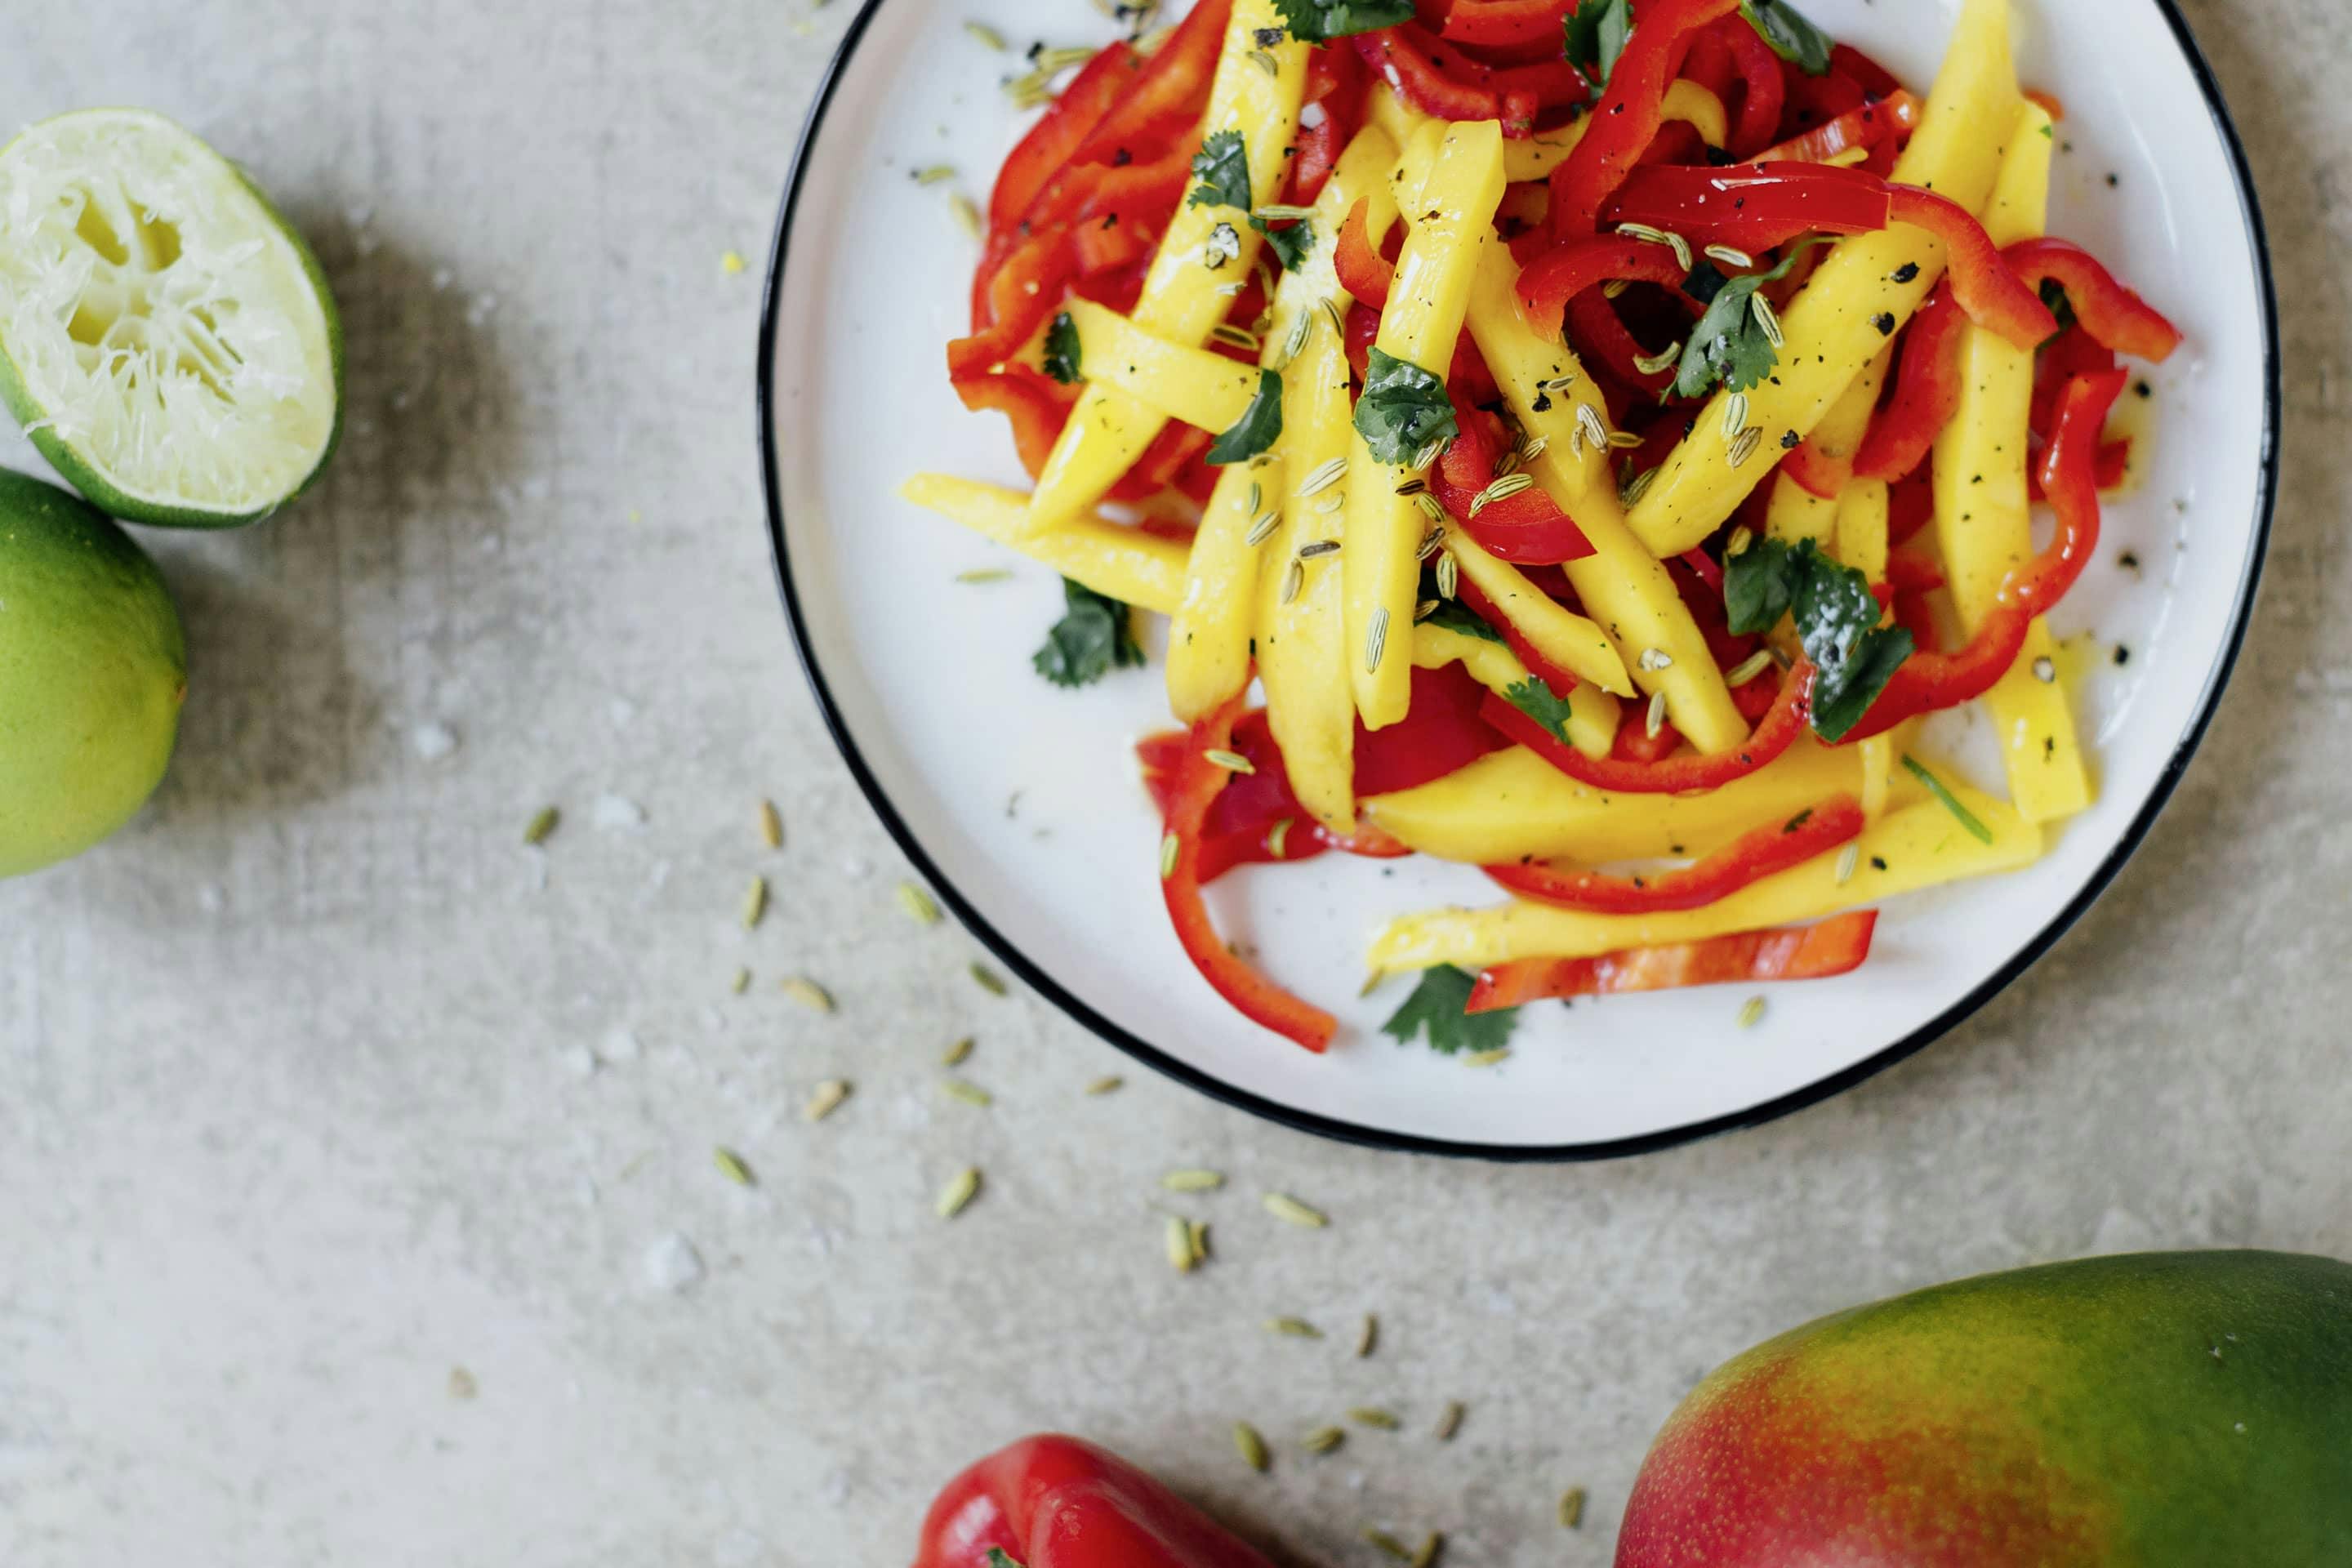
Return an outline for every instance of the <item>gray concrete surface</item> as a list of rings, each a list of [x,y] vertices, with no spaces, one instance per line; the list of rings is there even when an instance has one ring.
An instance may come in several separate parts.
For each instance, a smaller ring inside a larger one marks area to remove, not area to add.
[[[178,764],[153,809],[100,853],[0,891],[0,1561],[12,1568],[900,1563],[929,1492],[970,1457],[1040,1426],[1105,1438],[1317,1563],[1371,1563],[1359,1527],[1447,1531],[1455,1564],[1599,1564],[1653,1426],[1706,1364],[1807,1315],[1944,1276],[2135,1244],[2255,1244],[2352,1252],[2346,1194],[2352,584],[2344,522],[2352,475],[2352,100],[2334,0],[2189,0],[2245,122],[2274,229],[2288,329],[2288,471],[2268,590],[2236,688],[2178,801],[2121,885],[2046,963],[1949,1041],[1855,1093],[1763,1131],[1610,1168],[1512,1170],[1421,1163],[1306,1141],[1135,1072],[1116,1097],[1080,1094],[1117,1060],[1034,1000],[977,992],[959,932],[914,928],[892,899],[899,867],[821,733],[770,592],[749,412],[758,267],[795,123],[846,0],[608,5],[112,0],[19,9],[0,67],[9,119],[118,100],[171,110],[248,163],[316,238],[345,304],[352,432],[331,482],[269,528],[158,544],[189,618],[197,667]],[[1213,1221],[1214,1263],[1181,1279],[1161,1262],[1155,1173],[1177,1163],[1229,1170],[1234,1189],[1183,1206]],[[1393,1405],[1409,1426],[1310,1461],[1287,1439],[1357,1403]],[[988,1111],[936,1096],[936,1054],[968,1032]],[[1328,1209],[1328,1232],[1279,1227],[1251,1202],[1274,1185]],[[1281,1441],[1270,1479],[1240,1468],[1226,1434],[1244,1416]],[[989,1184],[958,1224],[932,1218],[931,1194],[966,1163]],[[815,1020],[773,989],[802,969],[840,994],[840,1015]],[[839,1074],[857,1094],[821,1128],[796,1117],[812,1083]],[[774,879],[774,912],[747,936],[736,909],[754,870]],[[1586,1528],[1564,1534],[1550,1511],[1565,1484],[1591,1489]],[[768,854],[751,826],[761,795],[782,807],[788,842]],[[543,856],[517,842],[542,803],[566,812]],[[1265,1334],[1273,1312],[1324,1323],[1320,1344]],[[713,1170],[720,1142],[756,1169],[750,1192]],[[1447,1398],[1469,1406],[1451,1447],[1426,1434]],[[1383,1325],[1369,1362],[1343,1342],[1365,1310]],[[688,1237],[705,1277],[656,1282]]]

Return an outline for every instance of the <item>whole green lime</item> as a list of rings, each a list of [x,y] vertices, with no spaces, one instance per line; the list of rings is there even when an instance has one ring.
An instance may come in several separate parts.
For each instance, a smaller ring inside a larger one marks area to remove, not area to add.
[[[64,489],[0,469],[0,878],[21,874],[77,855],[109,837],[135,813],[161,782],[172,752],[187,681],[182,626],[163,580],[152,561],[110,520]]]

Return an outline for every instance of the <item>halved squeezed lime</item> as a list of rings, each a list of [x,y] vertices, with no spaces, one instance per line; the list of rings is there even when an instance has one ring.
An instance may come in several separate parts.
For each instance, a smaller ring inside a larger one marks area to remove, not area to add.
[[[202,528],[237,526],[265,517],[318,479],[340,435],[341,348],[340,323],[322,269],[300,237],[238,168],[171,120],[140,110],[96,110],[68,113],[32,126],[0,152],[0,395],[57,470],[101,510],[131,521]]]

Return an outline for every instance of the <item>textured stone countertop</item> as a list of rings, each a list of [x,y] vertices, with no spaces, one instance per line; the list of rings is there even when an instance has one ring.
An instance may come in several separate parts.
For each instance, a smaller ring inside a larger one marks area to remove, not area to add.
[[[1446,1531],[1454,1564],[1605,1564],[1625,1492],[1654,1426],[1704,1367],[1819,1311],[1964,1272],[2140,1245],[2254,1244],[2347,1253],[2352,858],[2352,57],[2336,0],[2189,0],[2249,140],[2273,231],[2287,331],[2287,468],[2265,595],[2234,688],[2175,803],[2119,884],[2046,962],[1948,1040],[1853,1093],[1762,1131],[1602,1168],[1492,1168],[1361,1152],[1273,1129],[1135,1069],[1034,999],[979,993],[960,931],[912,926],[892,894],[902,868],[827,742],[793,659],[770,580],[750,409],[760,267],[796,125],[849,0],[677,0],[669,4],[98,0],[21,11],[0,64],[12,121],[98,102],[152,104],[247,163],[316,241],[341,296],[350,341],[349,438],[324,489],[266,528],[152,542],[185,608],[195,682],[174,770],[152,808],[99,853],[0,889],[0,1552],[9,1568],[880,1566],[905,1562],[929,1492],[971,1457],[1039,1426],[1099,1436],[1321,1563],[1373,1563],[1360,1527]],[[1174,1164],[1220,1167],[1213,1265],[1181,1279],[1161,1260],[1157,1173]],[[1408,1426],[1310,1461],[1288,1439],[1354,1404],[1393,1406]],[[988,1110],[937,1096],[938,1053],[966,1033]],[[1266,1186],[1294,1191],[1334,1217],[1319,1234],[1276,1226],[1252,1201]],[[1227,1433],[1244,1416],[1283,1441],[1271,1478],[1241,1468]],[[957,1225],[932,1217],[933,1192],[967,1163],[989,1186]],[[844,1007],[819,1021],[775,989],[795,969],[823,977]],[[857,1093],[817,1130],[796,1114],[814,1082],[841,1075]],[[748,935],[737,910],[755,870],[774,882],[773,910]],[[1591,1489],[1584,1529],[1562,1532],[1553,1500],[1571,1482]],[[785,846],[769,853],[752,831],[762,796],[782,808]],[[542,854],[519,837],[546,803],[565,816]],[[1323,1323],[1320,1343],[1264,1332],[1277,1312]],[[749,1191],[713,1170],[722,1142],[757,1170]],[[1427,1430],[1452,1398],[1469,1408],[1450,1447]],[[1383,1325],[1369,1361],[1348,1343],[1367,1310]],[[1123,1092],[1087,1100],[1088,1079],[1125,1068]]]

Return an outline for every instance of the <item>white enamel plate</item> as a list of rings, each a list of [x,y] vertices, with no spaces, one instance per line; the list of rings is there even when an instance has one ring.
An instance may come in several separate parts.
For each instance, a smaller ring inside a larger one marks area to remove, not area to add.
[[[2171,0],[2024,0],[2018,17],[2023,78],[2065,101],[2051,229],[2090,246],[2185,330],[2188,346],[2156,374],[2140,481],[2108,508],[2102,555],[2053,620],[2059,634],[2095,637],[2099,667],[2077,695],[2101,789],[2096,808],[2056,830],[2048,858],[2027,870],[1894,901],[1870,962],[1849,978],[1774,987],[1761,1023],[1738,1026],[1748,988],[1723,987],[1527,1009],[1505,1064],[1474,1070],[1378,1033],[1406,984],[1357,1000],[1368,935],[1393,913],[1499,896],[1475,871],[1418,859],[1386,864],[1341,857],[1234,874],[1211,891],[1221,931],[1254,947],[1269,973],[1344,1020],[1333,1052],[1318,1058],[1240,1020],[1195,974],[1171,932],[1157,889],[1158,824],[1129,750],[1139,735],[1170,725],[1158,663],[1072,693],[1039,679],[1029,658],[1061,609],[1055,576],[896,498],[896,486],[919,468],[1022,483],[1003,420],[963,410],[945,378],[944,344],[963,330],[974,247],[950,219],[949,184],[918,184],[911,171],[946,163],[978,201],[1023,125],[997,84],[1018,58],[987,50],[961,24],[977,15],[1023,41],[1107,42],[1109,25],[1087,0],[869,0],[850,28],[807,124],[776,234],[759,368],[767,490],[781,587],[808,675],[848,763],[887,827],[965,922],[1027,982],[1114,1045],[1229,1103],[1322,1134],[1424,1152],[1555,1160],[1633,1153],[1770,1118],[1839,1091],[1935,1038],[2023,972],[2114,879],[2171,791],[2219,700],[2251,608],[2272,506],[2279,403],[2274,316],[2263,240],[2244,163],[2215,85]],[[1919,86],[1932,79],[1958,0],[1806,0],[1812,18]],[[974,568],[1011,568],[1008,581],[958,583]],[[1968,760],[1968,720],[1940,747]]]

